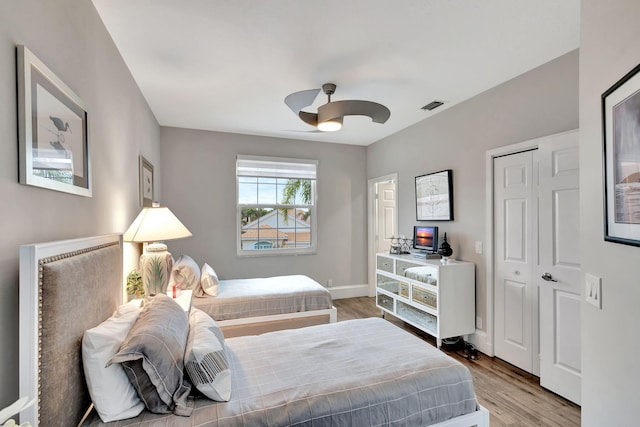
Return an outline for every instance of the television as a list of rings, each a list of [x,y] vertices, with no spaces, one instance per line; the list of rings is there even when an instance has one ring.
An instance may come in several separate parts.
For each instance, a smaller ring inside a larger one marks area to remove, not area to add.
[[[413,241],[413,248],[418,251],[424,252],[428,254],[432,254],[437,252],[438,248],[438,226],[414,226]]]

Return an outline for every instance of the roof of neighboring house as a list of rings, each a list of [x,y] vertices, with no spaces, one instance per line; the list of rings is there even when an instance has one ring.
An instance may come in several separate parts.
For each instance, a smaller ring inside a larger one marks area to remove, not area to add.
[[[243,230],[251,229],[256,228],[260,223],[260,229],[265,225],[261,225],[268,219],[276,215],[282,216],[282,215],[279,209],[274,209],[274,210],[263,216],[243,226]],[[303,227],[309,227],[309,222],[305,221],[301,218],[297,218],[292,215],[291,208],[288,211],[288,218],[291,222],[292,227],[296,224]]]
[[[244,240],[272,239],[284,240],[288,239],[288,235],[285,233],[272,228],[272,227],[266,225],[259,228],[246,229],[242,234],[240,239]]]
[[[307,231],[296,231],[298,232],[289,233],[289,241],[291,242],[295,238],[296,243],[297,242],[310,242],[311,240],[311,233]]]

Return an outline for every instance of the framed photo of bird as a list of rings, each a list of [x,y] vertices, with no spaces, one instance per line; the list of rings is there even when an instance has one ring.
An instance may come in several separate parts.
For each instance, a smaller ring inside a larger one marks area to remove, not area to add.
[[[151,207],[153,202],[154,186],[154,166],[146,158],[139,154],[139,191],[140,205],[143,207]]]
[[[19,164],[19,183],[41,187],[88,197],[92,196],[88,139],[88,124],[86,108],[80,98],[25,46],[19,45],[17,49]]]

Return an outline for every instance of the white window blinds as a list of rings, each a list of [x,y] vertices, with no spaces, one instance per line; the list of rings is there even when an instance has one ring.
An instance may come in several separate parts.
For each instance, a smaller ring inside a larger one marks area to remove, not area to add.
[[[236,163],[236,172],[238,177],[242,176],[247,177],[266,177],[296,179],[303,179],[316,180],[316,171],[318,162],[314,160],[281,158],[277,158],[256,156],[238,155]]]

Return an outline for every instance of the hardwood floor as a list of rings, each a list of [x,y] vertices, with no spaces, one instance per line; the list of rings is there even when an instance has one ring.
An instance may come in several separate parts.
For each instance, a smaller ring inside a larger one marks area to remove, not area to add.
[[[561,427],[580,426],[580,407],[541,387],[538,378],[519,369],[501,360],[481,354],[478,360],[469,360],[463,356],[463,352],[447,349],[443,345],[443,350],[469,367],[473,377],[478,402],[490,411],[490,422],[492,427],[515,426],[556,426]],[[376,307],[374,298],[362,297],[356,298],[333,300],[338,312],[338,321],[367,317],[380,316],[380,310]],[[388,314],[384,318],[436,346],[435,339]]]

